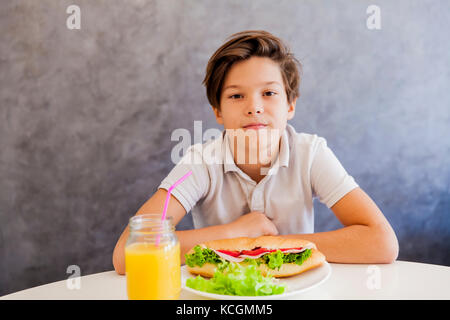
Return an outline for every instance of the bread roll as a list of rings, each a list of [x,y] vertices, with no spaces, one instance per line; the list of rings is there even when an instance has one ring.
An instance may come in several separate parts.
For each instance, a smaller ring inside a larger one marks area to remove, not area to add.
[[[225,250],[234,251],[251,250],[256,247],[271,249],[279,249],[305,247],[312,249],[311,256],[300,265],[293,263],[284,263],[280,268],[270,269],[267,265],[263,263],[258,267],[263,275],[270,274],[275,277],[287,277],[298,274],[319,266],[325,261],[325,256],[316,248],[315,244],[307,240],[295,239],[290,239],[274,236],[262,236],[264,237],[252,238],[242,237],[240,238],[216,240],[199,244],[201,248],[208,248],[214,250]],[[217,265],[209,263],[205,263],[202,267],[197,266],[191,267],[187,266],[188,271],[194,274],[209,277],[213,277]],[[239,262],[240,265],[248,265],[248,263],[243,262]],[[193,247],[187,254],[194,253]]]

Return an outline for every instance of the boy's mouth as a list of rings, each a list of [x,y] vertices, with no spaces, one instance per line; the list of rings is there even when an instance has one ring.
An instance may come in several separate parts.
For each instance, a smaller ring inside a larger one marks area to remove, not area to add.
[[[267,125],[262,123],[252,123],[250,124],[249,124],[243,127],[245,129],[250,129],[257,130],[267,127]]]

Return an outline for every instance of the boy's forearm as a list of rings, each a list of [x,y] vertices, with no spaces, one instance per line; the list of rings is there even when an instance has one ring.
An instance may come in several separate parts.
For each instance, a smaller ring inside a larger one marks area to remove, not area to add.
[[[126,242],[128,238],[129,234],[128,228],[127,227],[121,235],[114,249],[113,254],[113,265],[115,270],[118,274],[123,275],[125,274],[125,250],[124,252]]]
[[[325,255],[328,262],[343,263],[391,263],[396,260],[398,253],[398,243],[394,232],[385,228],[370,227],[365,225],[352,225],[337,230],[310,234],[297,234],[285,235],[282,237],[304,239],[314,242],[319,250]]]
[[[184,264],[184,255],[193,247],[197,244],[216,239],[233,237],[230,233],[229,225],[217,225],[219,226],[214,226],[197,229],[181,231],[175,231],[180,243],[181,264]],[[129,233],[127,229],[126,229],[121,236],[115,247],[113,254],[113,264],[115,269],[118,274],[123,275],[125,274],[125,251],[124,253],[125,246]]]

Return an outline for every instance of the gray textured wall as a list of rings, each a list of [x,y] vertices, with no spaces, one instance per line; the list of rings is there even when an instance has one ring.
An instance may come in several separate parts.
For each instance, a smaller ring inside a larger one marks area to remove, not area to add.
[[[153,192],[172,167],[170,152],[175,143],[169,138],[175,128],[193,129],[194,120],[202,120],[204,129],[218,126],[210,109],[201,83],[208,58],[229,34],[246,29],[265,29],[288,41],[305,68],[296,117],[290,122],[299,131],[323,135],[348,171],[381,208],[396,231],[400,242],[400,259],[450,265],[450,72],[448,31],[450,27],[450,4],[446,1],[253,1],[155,1],[19,0],[0,2],[0,295],[67,278],[66,268],[73,263],[80,266],[82,275],[112,270],[111,255],[115,244],[127,221]],[[316,203],[316,231],[340,228],[339,222],[324,205]],[[372,3],[381,7],[382,30],[367,30],[366,9]],[[66,29],[66,9],[71,3],[81,6],[81,30]],[[191,226],[188,215],[181,224],[183,229]]]

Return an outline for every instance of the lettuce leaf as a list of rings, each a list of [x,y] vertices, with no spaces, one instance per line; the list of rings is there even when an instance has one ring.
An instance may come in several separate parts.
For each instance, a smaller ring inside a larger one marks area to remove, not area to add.
[[[271,252],[273,253],[266,254],[261,257],[266,264],[267,264],[270,269],[280,269],[280,268],[284,262],[283,256],[285,255],[279,250],[275,251],[277,252]]]
[[[189,278],[185,281],[187,287],[206,292],[225,295],[248,296],[261,296],[278,294],[282,294],[286,288],[284,285],[276,285],[272,276],[268,276],[264,277],[259,269],[254,265],[244,266],[231,262],[221,271],[217,269],[216,270],[213,277],[208,280],[200,276],[193,278]]]
[[[310,257],[312,253],[312,250],[310,249],[306,249],[306,250],[300,253],[292,253],[284,255],[283,259],[284,261],[284,263],[295,263],[299,265],[302,265],[304,261]]]
[[[279,269],[283,263],[295,263],[299,265],[303,264],[303,262],[311,256],[312,251],[311,249],[307,249],[302,252],[298,253],[292,253],[284,254],[279,250],[262,256],[258,259],[262,259],[263,262],[267,264],[270,269]]]
[[[203,249],[198,245],[194,247],[194,253],[190,254],[185,254],[185,263],[190,267],[198,266],[201,267],[206,263],[218,264],[223,262],[224,260],[219,257],[213,250],[206,248]]]

